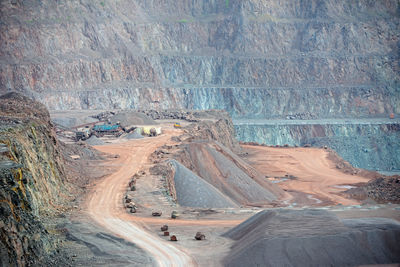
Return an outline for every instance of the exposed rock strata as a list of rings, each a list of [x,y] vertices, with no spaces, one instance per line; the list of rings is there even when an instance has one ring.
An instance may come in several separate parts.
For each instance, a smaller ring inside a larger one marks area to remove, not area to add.
[[[0,97],[0,175],[1,179],[0,198],[0,224],[1,266],[25,266],[49,264],[53,265],[67,265],[57,253],[57,244],[44,227],[41,220],[46,216],[56,213],[62,212],[69,198],[62,156],[55,138],[55,134],[52,130],[48,113],[44,106],[19,95],[11,94]]]
[[[31,1],[5,1],[1,2],[0,81],[0,92],[11,90],[22,91],[39,99],[52,109],[156,108],[225,109],[234,117],[268,118],[281,117],[298,113],[313,112],[318,117],[356,117],[400,112],[398,59],[399,25],[398,1],[394,0],[380,1],[328,1],[306,0],[263,1],[257,0],[235,1],[129,1],[125,0],[92,2],[87,0],[60,4],[49,0],[39,2]]]

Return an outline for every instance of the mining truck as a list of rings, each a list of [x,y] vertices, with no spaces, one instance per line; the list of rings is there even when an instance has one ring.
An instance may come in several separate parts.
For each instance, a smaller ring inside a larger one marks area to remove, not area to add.
[[[76,141],[82,140],[86,140],[87,139],[91,136],[91,132],[89,127],[84,127],[86,128],[77,128],[76,133]]]

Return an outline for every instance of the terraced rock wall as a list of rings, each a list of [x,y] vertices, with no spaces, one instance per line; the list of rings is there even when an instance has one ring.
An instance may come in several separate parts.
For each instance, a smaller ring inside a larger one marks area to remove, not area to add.
[[[395,0],[371,1],[320,0],[228,1],[219,0],[169,1],[154,0],[148,1],[121,0],[113,1],[72,1],[61,3],[48,0],[40,1],[33,0],[23,1],[1,1],[0,50],[0,92],[15,90],[33,96],[47,105],[51,109],[166,108],[208,109],[212,108],[225,109],[235,118],[272,118],[308,112],[319,118],[372,116],[391,113],[400,113],[399,72],[399,3]]]

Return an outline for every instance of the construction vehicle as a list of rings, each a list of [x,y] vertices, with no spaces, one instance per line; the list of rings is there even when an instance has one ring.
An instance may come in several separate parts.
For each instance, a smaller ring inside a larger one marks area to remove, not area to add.
[[[394,119],[395,115],[394,117],[394,113],[391,113],[389,117],[391,118],[389,119]]]
[[[162,132],[162,131],[161,127],[145,126],[141,127],[139,128],[141,128],[141,132],[143,135],[150,136],[156,136],[161,134]]]
[[[174,124],[174,128],[181,128],[182,127],[180,123],[178,122],[177,122]]]
[[[91,132],[89,127],[84,127],[86,128],[77,128],[75,137],[76,139],[76,141],[82,140],[86,140],[87,139],[91,136]]]

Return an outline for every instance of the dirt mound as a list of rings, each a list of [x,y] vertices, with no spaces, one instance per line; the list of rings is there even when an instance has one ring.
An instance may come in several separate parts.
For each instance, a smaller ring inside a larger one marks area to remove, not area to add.
[[[146,115],[142,113],[131,111],[127,111],[125,112],[121,112],[115,115],[110,117],[110,120],[112,124],[119,122],[122,127],[128,127],[134,125],[155,125],[159,124]]]
[[[222,144],[231,150],[235,152],[241,152],[241,147],[239,146],[239,142],[235,139],[235,135],[234,128],[232,121],[229,116],[214,122],[212,121],[203,121],[196,123],[191,124],[186,127],[186,131],[187,131],[185,135],[180,136],[180,140],[181,139],[187,142],[200,141],[216,141]]]
[[[185,166],[189,166],[194,172],[206,181],[231,199],[236,203],[242,205],[261,205],[270,204],[270,202],[278,199],[284,195],[284,191],[277,186],[265,180],[258,172],[221,144],[205,142],[195,142],[184,145],[183,155],[182,153],[179,159]]]
[[[178,203],[183,206],[191,207],[212,208],[217,208],[238,207],[235,203],[225,196],[220,192],[215,187],[208,183],[191,171],[181,164],[175,160],[170,160],[169,163],[174,169],[174,180],[177,199]]]
[[[143,135],[142,135],[139,133],[135,131],[130,133],[129,133],[124,137],[127,139],[139,139],[144,138]]]
[[[370,181],[366,184],[358,188],[353,188],[346,191],[345,193],[357,199],[364,200],[368,198],[372,199],[379,203],[400,203],[400,176],[393,176],[391,177],[381,177]]]
[[[83,188],[93,180],[104,176],[113,171],[112,169],[106,170],[100,167],[102,162],[111,156],[97,150],[93,148],[89,145],[84,143],[74,144],[64,144],[60,142],[65,163],[64,167],[67,173],[68,173],[67,180],[73,184]],[[73,158],[75,155],[80,157],[77,159]]]
[[[350,266],[366,264],[378,264],[400,262],[400,224],[394,220],[386,219],[352,219],[340,220],[331,212],[319,210],[276,210],[274,211],[263,211],[259,213],[227,232],[225,236],[236,240],[229,255],[224,260],[225,266],[311,266],[335,266]]]
[[[93,135],[93,137],[92,135],[89,139],[88,138],[85,142],[90,145],[94,146],[99,145],[104,145],[105,143],[105,142]]]

